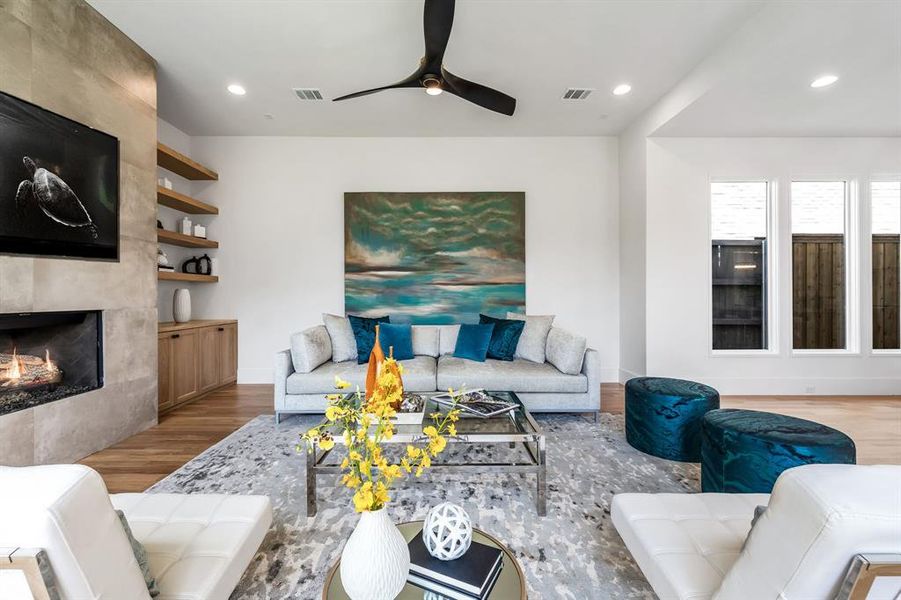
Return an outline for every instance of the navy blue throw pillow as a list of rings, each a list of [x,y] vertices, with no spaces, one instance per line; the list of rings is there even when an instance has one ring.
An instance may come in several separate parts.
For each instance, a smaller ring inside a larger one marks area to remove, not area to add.
[[[363,364],[368,362],[375,340],[375,325],[382,323],[390,323],[389,316],[374,318],[370,318],[348,315],[355,338],[358,351],[358,364]]]
[[[412,346],[412,332],[410,324],[398,324],[382,323],[379,328],[379,338],[382,349],[386,357],[390,356],[392,347],[394,360],[407,360],[415,358]]]
[[[494,328],[494,324],[461,324],[454,352],[454,357],[463,358],[479,362],[485,361],[492,334]]]
[[[500,319],[480,314],[480,323],[484,324],[489,323],[495,324],[486,356],[489,358],[507,361],[513,361],[517,345],[525,325],[525,321],[521,320],[516,320]]]

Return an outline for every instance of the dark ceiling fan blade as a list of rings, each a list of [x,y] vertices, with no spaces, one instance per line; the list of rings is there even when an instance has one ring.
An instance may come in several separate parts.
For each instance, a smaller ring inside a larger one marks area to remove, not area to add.
[[[455,0],[425,0],[424,9],[425,63],[440,65],[446,49],[453,24],[455,4]]]
[[[395,83],[380,87],[370,89],[349,94],[333,99],[333,101],[340,101],[359,97],[390,89],[402,88],[421,87],[420,77],[422,76],[422,67],[405,79]]]
[[[513,115],[516,105],[515,99],[501,92],[476,83],[471,82],[454,75],[442,67],[442,75],[445,83],[444,90],[484,108],[509,116]]]

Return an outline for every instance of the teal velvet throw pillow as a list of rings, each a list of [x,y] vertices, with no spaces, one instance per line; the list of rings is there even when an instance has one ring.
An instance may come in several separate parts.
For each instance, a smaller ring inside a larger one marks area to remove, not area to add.
[[[489,323],[494,324],[494,327],[487,353],[487,357],[507,361],[514,361],[515,351],[525,325],[525,321],[519,320],[515,320],[501,319],[482,314],[480,314],[480,323],[485,324]]]
[[[389,316],[371,318],[349,315],[349,318],[356,342],[358,353],[357,359],[359,364],[363,364],[368,362],[375,342],[375,325],[382,323],[390,323]],[[386,348],[382,345],[383,350]]]
[[[485,361],[494,328],[494,324],[462,324],[460,327],[454,352],[454,357],[463,358],[479,362]]]
[[[412,330],[410,324],[398,324],[382,323],[379,327],[379,335],[380,345],[386,357],[391,356],[391,350],[393,347],[393,358],[397,360],[407,360],[415,358],[412,345]]]

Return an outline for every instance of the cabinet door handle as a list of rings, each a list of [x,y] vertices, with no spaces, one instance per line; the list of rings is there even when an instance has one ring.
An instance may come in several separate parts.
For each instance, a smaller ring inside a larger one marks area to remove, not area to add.
[[[225,330],[224,327],[218,327],[218,331],[222,332],[223,331]]]
[[[174,338],[179,338],[180,336],[180,334],[172,334],[171,338],[176,339]]]

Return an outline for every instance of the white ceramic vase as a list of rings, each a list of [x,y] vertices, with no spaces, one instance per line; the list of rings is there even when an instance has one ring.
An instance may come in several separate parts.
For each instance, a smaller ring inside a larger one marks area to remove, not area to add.
[[[183,323],[191,320],[191,300],[189,290],[185,288],[180,288],[175,290],[173,298],[173,317],[175,322],[179,323]]]
[[[377,511],[361,513],[359,522],[345,545],[340,562],[341,581],[346,594],[353,600],[383,600],[395,598],[404,588],[409,569],[410,561],[408,546],[403,536],[388,516],[387,512],[384,508]]]

